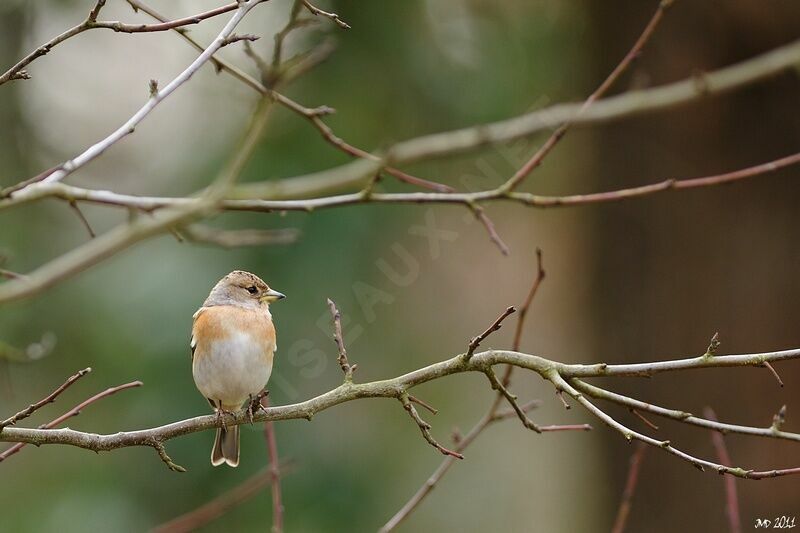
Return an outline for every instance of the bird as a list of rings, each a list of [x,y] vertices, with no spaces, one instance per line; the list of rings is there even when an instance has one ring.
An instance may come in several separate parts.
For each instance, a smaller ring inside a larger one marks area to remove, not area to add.
[[[272,289],[257,275],[236,269],[217,282],[200,308],[194,313],[190,345],[193,377],[196,387],[209,402],[223,425],[218,428],[211,454],[211,465],[218,466],[224,463],[234,468],[239,465],[240,434],[238,424],[228,428],[224,426],[224,416],[239,411],[248,399],[251,418],[271,375],[276,344],[276,333],[269,307],[270,303],[285,298],[284,294]]]

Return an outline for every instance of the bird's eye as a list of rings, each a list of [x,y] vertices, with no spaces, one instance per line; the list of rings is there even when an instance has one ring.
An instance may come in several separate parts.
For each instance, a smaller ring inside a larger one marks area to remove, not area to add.
[[[251,294],[256,294],[258,291],[258,289],[254,286],[250,286],[245,289]]]

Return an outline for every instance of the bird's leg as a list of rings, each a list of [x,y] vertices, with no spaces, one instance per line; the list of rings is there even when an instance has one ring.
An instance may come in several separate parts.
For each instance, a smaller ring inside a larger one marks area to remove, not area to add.
[[[252,425],[253,422],[253,416],[260,410],[264,410],[266,413],[266,410],[261,402],[261,400],[269,394],[269,390],[264,390],[255,395],[256,396],[249,395],[250,400],[247,408],[247,412],[249,420]]]
[[[227,426],[225,420],[225,415],[235,416],[234,412],[227,410],[223,408],[221,400],[218,400],[215,407],[217,419],[217,425],[218,425],[227,431]]]

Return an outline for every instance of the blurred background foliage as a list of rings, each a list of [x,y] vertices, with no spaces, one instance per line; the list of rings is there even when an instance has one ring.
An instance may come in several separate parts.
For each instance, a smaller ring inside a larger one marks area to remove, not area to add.
[[[325,298],[334,298],[345,315],[345,334],[358,381],[393,376],[453,355],[508,305],[520,303],[535,272],[534,248],[543,248],[548,276],[528,321],[522,349],[567,362],[628,362],[702,353],[714,331],[720,331],[725,353],[798,347],[800,189],[795,168],[736,186],[655,196],[626,203],[544,211],[503,204],[486,207],[513,253],[503,258],[463,207],[360,206],[306,214],[223,214],[210,223],[221,228],[300,228],[303,236],[293,245],[228,250],[178,243],[169,234],[140,245],[33,299],[0,308],[0,340],[21,347],[52,331],[58,342],[51,356],[26,364],[1,362],[3,416],[41,397],[81,367],[95,371],[30,422],[40,424],[108,386],[139,379],[146,385],[105,400],[68,423],[73,428],[104,433],[148,427],[208,412],[191,379],[188,343],[191,316],[218,278],[234,268],[256,272],[289,297],[273,308],[280,339],[271,388],[272,403],[299,402],[340,383]],[[555,102],[581,100],[599,83],[629,48],[655,8],[656,2],[422,0],[374,2],[338,1],[333,6],[354,28],[345,33],[323,19],[316,29],[293,36],[290,49],[298,52],[332,33],[339,43],[335,56],[291,87],[288,94],[308,106],[327,104],[339,110],[328,122],[342,138],[370,150],[396,140],[507,117]],[[501,423],[482,436],[401,531],[604,531],[613,521],[632,447],[577,408],[565,413],[547,383],[519,372],[514,389],[524,399],[542,397],[546,405],[533,415],[539,423],[593,422],[594,433],[534,435],[513,422]],[[793,153],[800,138],[797,73],[677,109],[572,132],[525,186],[542,194],[587,192],[732,170]],[[181,476],[167,470],[150,449],[127,449],[96,455],[66,446],[30,447],[0,466],[3,531],[142,531],[189,510],[247,478],[267,463],[261,428],[246,428],[239,469],[212,468],[208,462],[212,433],[193,434],[167,443],[171,457],[190,470]],[[74,155],[121,123],[146,99],[148,79],[170,80],[196,53],[171,33],[128,35],[93,30],[65,43],[29,67],[33,78],[0,87],[0,186],[8,185]],[[276,427],[280,452],[297,465],[283,481],[287,531],[368,531],[376,529],[407,500],[440,461],[396,402],[371,400],[339,406],[306,421],[281,422]],[[256,101],[243,85],[206,67],[127,139],[68,181],[79,185],[150,195],[185,195],[207,184],[229,156]],[[800,7],[795,1],[677,2],[642,57],[615,90],[665,83],[742,60],[799,37]],[[768,372],[750,369],[700,372],[613,383],[620,391],[694,413],[711,404],[723,421],[766,426],[779,405],[789,403],[788,430],[796,430],[800,365],[787,363],[778,367],[788,388],[778,389]],[[645,459],[630,521],[630,531],[717,531],[725,528],[722,480],[652,450]],[[27,271],[87,240],[86,233],[66,204],[46,201],[0,213],[0,250],[11,270]],[[347,160],[297,117],[275,108],[265,137],[241,181],[275,179],[320,170]],[[4,1],[0,7],[0,63],[5,68],[34,47],[84,18],[91,1]],[[413,173],[455,185],[497,182],[515,169],[541,138],[408,168]],[[456,376],[421,387],[418,395],[440,408],[433,431],[444,442],[454,427],[467,430],[493,397],[481,376]],[[758,518],[797,513],[798,477],[738,484],[745,528]],[[758,468],[797,466],[797,446],[733,436],[728,443],[735,463]],[[208,531],[262,531],[270,525],[270,498],[266,491],[204,529]],[[241,30],[264,36],[255,48],[268,54],[273,33],[284,23],[290,1],[274,0],[252,13]],[[660,433],[701,455],[714,455],[708,433],[664,422]],[[152,1],[153,7],[176,18],[216,6],[217,2]],[[124,212],[88,206],[84,211],[98,232],[123,221]],[[102,19],[145,22],[122,1],[109,0]],[[224,16],[191,29],[193,36],[207,43],[222,24]],[[434,248],[414,228],[428,224],[449,232]],[[222,54],[252,72],[252,66],[237,45]],[[511,327],[491,337],[491,346],[508,346]],[[403,190],[386,179],[382,188]]]

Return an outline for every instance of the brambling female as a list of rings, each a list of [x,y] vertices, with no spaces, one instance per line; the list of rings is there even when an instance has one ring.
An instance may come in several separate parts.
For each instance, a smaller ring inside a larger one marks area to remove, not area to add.
[[[252,402],[264,389],[271,374],[276,343],[276,334],[268,304],[286,297],[279,292],[273,290],[260,278],[250,273],[236,270],[222,278],[214,287],[200,309],[193,316],[191,345],[193,378],[198,389],[208,400],[219,416],[239,410],[247,399],[251,401],[250,409],[254,409]],[[240,437],[239,426],[228,428],[223,427],[217,430],[210,463],[215,466],[225,463],[232,467],[238,466]]]

